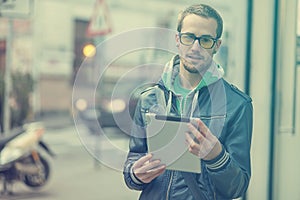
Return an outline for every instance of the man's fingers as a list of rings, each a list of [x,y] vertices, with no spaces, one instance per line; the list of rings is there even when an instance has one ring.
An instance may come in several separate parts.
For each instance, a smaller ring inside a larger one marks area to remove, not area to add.
[[[160,175],[165,171],[166,167],[165,165],[162,165],[158,167],[158,168],[147,171],[144,177],[143,178],[145,182],[149,182],[153,180],[155,178]]]
[[[151,177],[151,175],[155,175],[159,173],[160,173],[160,171],[165,169],[167,167],[164,165],[160,165],[155,168],[150,169],[146,171],[146,174],[149,174]]]
[[[207,137],[209,134],[210,133],[208,128],[204,123],[202,120],[198,119],[196,119],[197,126],[199,127],[199,131],[205,136],[203,137]]]
[[[164,165],[160,165],[160,161],[158,160],[156,160],[151,162],[144,164],[146,165],[140,168],[137,168],[134,172],[135,174],[142,182],[147,183],[148,183],[158,176],[163,173],[166,168],[166,166]]]
[[[190,134],[191,133],[185,133],[186,135],[186,141],[188,145],[192,143],[194,141]]]
[[[143,173],[149,171],[149,170],[157,168],[157,166],[159,166],[161,162],[159,161],[161,160],[152,160],[154,161],[150,161],[146,163],[142,166],[141,167],[136,169],[136,173]]]
[[[186,139],[188,146],[188,148],[189,152],[190,152],[195,155],[199,157],[200,157],[199,152],[200,152],[200,148],[199,143],[195,142],[190,135],[190,133],[186,133]]]
[[[135,167],[138,168],[142,166],[148,161],[152,158],[152,154],[148,154],[144,156],[140,158],[140,159],[135,162]]]
[[[194,136],[197,140],[198,144],[199,143],[203,142],[205,138],[204,137],[200,131],[192,124],[189,124],[188,127],[190,131]]]

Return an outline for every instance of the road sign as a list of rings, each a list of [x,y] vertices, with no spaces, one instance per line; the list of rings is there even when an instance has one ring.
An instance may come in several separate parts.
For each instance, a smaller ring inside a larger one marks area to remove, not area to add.
[[[108,34],[112,31],[112,27],[110,15],[107,5],[104,0],[96,0],[96,1],[93,13],[86,32],[87,36],[91,37],[95,36],[99,36]]]
[[[4,1],[2,0],[2,2],[0,2],[0,16],[12,18],[22,18],[27,17],[31,14],[33,7],[33,0],[6,0]]]

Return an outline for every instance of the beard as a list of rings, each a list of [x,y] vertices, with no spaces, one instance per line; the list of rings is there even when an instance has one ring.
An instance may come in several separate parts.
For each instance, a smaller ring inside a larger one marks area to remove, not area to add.
[[[191,64],[187,62],[183,62],[183,65],[184,69],[190,73],[192,73],[197,74],[195,73],[199,74],[200,73],[198,69],[195,68],[197,67],[195,67]]]
[[[189,72],[189,73],[196,74],[204,75],[204,74],[210,66],[212,62],[212,60],[208,62],[202,63],[193,63],[188,61],[184,58],[181,57],[181,61],[185,70]]]

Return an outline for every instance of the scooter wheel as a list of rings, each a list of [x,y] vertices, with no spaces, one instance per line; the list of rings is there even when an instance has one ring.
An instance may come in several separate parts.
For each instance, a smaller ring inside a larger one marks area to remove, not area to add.
[[[41,162],[39,167],[40,167],[39,173],[35,174],[26,174],[24,178],[24,183],[28,186],[32,188],[37,188],[43,186],[47,183],[49,177],[50,171],[50,167],[47,161],[41,155],[40,157],[40,162]]]

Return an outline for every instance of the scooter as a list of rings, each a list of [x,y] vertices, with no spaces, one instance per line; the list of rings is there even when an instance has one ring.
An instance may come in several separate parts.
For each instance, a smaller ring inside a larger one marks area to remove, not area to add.
[[[45,185],[49,179],[50,171],[50,167],[49,163],[45,157],[41,153],[41,148],[52,157],[56,156],[49,148],[46,144],[42,139],[42,136],[44,132],[44,126],[40,123],[36,122],[34,123],[26,124],[21,128],[14,131],[14,133],[7,137],[0,140],[0,177],[3,183],[3,189],[1,194],[12,194],[12,187],[14,182],[18,181],[22,182],[29,187],[33,189],[37,189]]]

